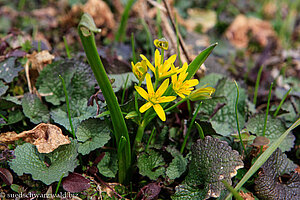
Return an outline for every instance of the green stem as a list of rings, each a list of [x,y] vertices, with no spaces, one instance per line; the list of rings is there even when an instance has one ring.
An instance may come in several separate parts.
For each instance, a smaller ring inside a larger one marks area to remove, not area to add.
[[[67,106],[67,110],[68,114],[69,122],[71,128],[72,134],[74,139],[76,139],[75,133],[72,122],[71,117],[70,111],[69,100],[66,88],[65,82],[62,76],[60,74],[59,77],[60,78],[62,82],[63,88],[65,95],[66,102]]]
[[[132,31],[131,36],[131,40],[132,54],[132,59],[134,64],[136,64],[137,60],[135,50],[135,45],[134,34]]]
[[[125,96],[126,89],[129,77],[129,74],[128,74],[125,81],[124,86],[123,93],[122,91],[121,105],[123,105]]]
[[[148,149],[148,147],[150,143],[151,142],[154,135],[155,135],[156,131],[155,126],[152,130],[151,134],[148,140],[145,150],[146,152]]]
[[[195,121],[200,108],[202,104],[202,102],[200,102],[194,114],[188,129],[184,139],[183,143],[181,147],[181,151],[180,149],[181,154],[182,154],[184,150],[188,139],[192,128]]]
[[[233,196],[234,196],[236,200],[242,200],[244,199],[240,196],[239,192],[236,191],[227,181],[223,179],[224,180],[221,180],[224,185],[226,188],[226,189],[230,191]]]
[[[269,110],[271,95],[273,84],[273,83],[272,81],[269,91],[267,105],[266,113],[264,121],[263,134],[261,135],[265,136],[266,127],[268,118]]]
[[[199,134],[200,139],[202,139],[202,141],[205,137],[203,130],[200,125],[200,123],[199,125],[196,121],[195,123]]]
[[[7,121],[8,123],[8,119],[0,113],[0,117],[4,119],[6,123]]]
[[[179,34],[178,23],[176,15],[175,16],[175,20],[176,24],[175,29],[176,27],[175,31],[176,29],[176,37],[177,41],[176,39],[177,43],[177,51],[179,63],[179,66],[182,66],[181,56],[180,49]]]
[[[131,8],[135,2],[135,0],[128,0],[121,19],[120,25],[116,34],[115,39],[116,41],[121,42],[123,41],[126,31],[126,27],[129,15],[129,13],[131,9]]]
[[[185,99],[181,99],[180,101],[166,109],[165,108],[165,112],[171,111],[171,110],[175,108],[182,103],[188,100],[188,98],[183,98]]]
[[[292,88],[290,88],[285,94],[281,101],[274,114],[272,115],[275,117],[276,117],[282,105],[289,94],[291,92]]]
[[[130,178],[131,158],[131,153],[130,140],[127,127],[120,108],[105,70],[98,53],[95,42],[94,33],[92,32],[99,32],[99,30],[97,29],[91,16],[87,14],[83,14],[82,18],[78,27],[78,32],[86,54],[89,63],[92,69],[96,79],[105,98],[110,115],[113,127],[115,137],[117,144],[117,148],[119,145],[120,139],[124,137],[126,144],[123,151],[121,152],[118,151],[119,167],[119,182],[122,184],[127,183],[129,176]]]
[[[237,95],[235,105],[235,109],[236,121],[238,133],[240,141],[241,144],[245,153],[246,153],[246,150],[243,142],[242,139],[240,131],[240,129],[238,117],[238,108],[239,92],[239,88],[236,82],[237,81],[234,81],[237,91]]]
[[[156,26],[158,31],[158,38],[162,38],[161,22],[161,17],[160,8],[157,8],[156,22]],[[160,4],[161,2],[161,0],[156,0],[158,1],[156,2]]]
[[[63,36],[64,43],[67,55],[67,56],[70,60],[72,58],[70,54],[70,50],[65,36]]]
[[[64,172],[61,176],[56,188],[55,195],[57,195],[58,191],[62,181],[64,174]]]
[[[256,81],[254,95],[253,99],[253,103],[256,107],[257,100],[257,97],[259,85],[260,80],[263,68],[263,66],[261,66],[258,72],[257,78]]]

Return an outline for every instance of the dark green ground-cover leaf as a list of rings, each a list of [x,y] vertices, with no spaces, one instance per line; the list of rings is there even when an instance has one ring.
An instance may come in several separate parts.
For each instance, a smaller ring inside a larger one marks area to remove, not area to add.
[[[97,164],[97,168],[99,169],[99,173],[106,177],[110,177],[112,178],[116,176],[118,168],[118,165],[117,154],[112,152],[105,152],[105,155],[101,161]]]
[[[149,177],[152,180],[157,180],[157,178],[165,173],[165,169],[164,166],[165,162],[161,154],[160,153],[151,149],[149,151],[141,153],[138,157],[137,166],[141,175]]]
[[[243,163],[237,151],[231,149],[231,148],[226,142],[215,139],[207,135],[204,140],[198,140],[192,147],[192,157],[191,162],[189,166],[189,172],[185,180],[185,184],[177,187],[174,197],[180,196],[184,200],[184,194],[186,199],[195,199],[194,195],[198,193],[200,195],[205,194],[205,198],[200,199],[207,199],[211,197],[219,197],[222,191],[225,190],[225,187],[221,180],[225,180],[231,185],[231,178],[236,175],[238,169],[243,167]],[[195,189],[198,188],[198,191]]]
[[[186,158],[185,159],[181,153],[180,155],[180,152],[174,148],[167,147],[167,151],[172,154],[173,158],[174,157],[169,165],[166,170],[166,174],[170,179],[174,179],[178,178],[186,171],[187,165],[188,162]]]
[[[292,200],[296,200],[300,199],[300,177],[299,173],[295,173],[294,170],[298,167],[292,161],[288,159],[286,155],[278,148],[261,167],[262,171],[260,172],[258,177],[255,181],[255,188],[257,195],[260,199],[271,200],[275,199],[279,200],[283,200],[287,199]],[[288,174],[290,176],[287,181],[283,182],[283,178],[279,178],[284,174]]]
[[[18,72],[22,70],[23,68],[20,64],[16,64],[16,57],[11,57],[1,62],[0,63],[0,79],[2,79],[7,83],[8,83],[12,82],[14,78],[18,76]]]
[[[9,87],[5,85],[3,81],[0,80],[0,96],[4,95]]]
[[[286,131],[286,128],[284,124],[281,120],[277,118],[273,118],[272,116],[268,116],[265,135],[270,141],[270,145],[282,134]],[[263,134],[263,130],[264,124],[265,114],[259,114],[249,119],[246,126],[248,131],[249,131],[258,136],[262,136]],[[290,132],[280,145],[279,147],[283,152],[288,151],[292,148],[294,144],[295,136],[291,133]]]
[[[204,100],[200,110],[202,114],[201,120],[207,120],[207,118],[211,118],[209,120],[217,133],[222,135],[227,136],[236,131],[237,131],[236,122],[235,111],[236,91],[236,87],[233,81],[225,78],[219,81],[216,87],[216,90],[214,94],[212,99]],[[247,96],[245,91],[243,88],[239,88],[239,96],[238,109],[239,125],[241,130],[245,124],[246,108],[246,100]],[[220,110],[215,108],[220,107]],[[223,104],[225,106],[219,106]]]
[[[40,180],[46,184],[49,185],[55,181],[59,181],[62,175],[64,177],[68,175],[68,172],[73,172],[75,168],[78,164],[78,160],[76,158],[78,154],[77,151],[78,145],[76,141],[72,140],[70,144],[61,146],[59,148],[48,154],[39,153],[34,145],[27,143],[18,146],[15,150],[15,154],[16,158],[12,160],[9,164],[12,170],[20,176],[25,173],[26,174],[31,174],[34,180]],[[46,162],[50,165],[48,167],[45,162]]]
[[[78,100],[72,100],[70,103],[70,113],[73,126],[76,131],[77,127],[82,121],[94,116],[96,116],[97,111],[97,107],[96,105],[92,106],[87,106],[87,100],[85,99],[82,99]],[[52,119],[57,123],[63,126],[68,130],[71,131],[70,123],[69,122],[66,104],[64,104],[59,108],[53,109],[50,113]]]
[[[93,73],[90,67],[86,64],[82,62],[74,60],[63,60],[57,61],[51,64],[46,66],[41,72],[36,84],[40,93],[53,94],[45,97],[46,101],[58,106],[61,102],[65,102],[65,96],[62,85],[59,75],[60,75],[64,78],[69,98],[72,100],[78,99],[87,98],[93,93],[96,82],[94,78]]]
[[[185,183],[181,184],[180,185],[175,187],[176,192],[175,193],[171,198],[174,200],[196,200],[205,199],[206,195],[207,194],[205,190],[201,190],[197,187],[194,187],[189,185],[184,182]]]
[[[128,79],[127,83],[126,88],[130,87],[133,83],[134,82],[138,82],[138,81],[132,72],[127,72],[129,73],[115,74],[108,74],[108,76],[110,79],[114,79],[114,83],[112,85],[114,91],[116,92],[123,88],[124,88],[127,77],[128,75]]]
[[[8,121],[6,125],[10,125],[18,122],[24,119],[25,118],[23,114],[20,110],[15,110],[11,112],[10,112],[8,117]]]
[[[25,94],[22,100],[22,106],[24,115],[29,118],[32,123],[37,124],[43,122],[48,122],[50,118],[49,112],[47,106],[42,103],[38,97],[34,94],[26,93],[28,94]]]
[[[79,143],[78,152],[84,155],[85,155],[96,149],[104,146],[110,139],[110,133],[109,126],[103,121],[99,119],[95,119],[91,118],[80,123],[80,124],[77,129],[76,134],[77,139]]]

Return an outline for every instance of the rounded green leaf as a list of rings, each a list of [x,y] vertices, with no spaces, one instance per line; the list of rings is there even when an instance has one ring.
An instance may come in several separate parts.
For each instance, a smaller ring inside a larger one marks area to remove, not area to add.
[[[98,148],[100,148],[104,146],[110,139],[110,131],[108,126],[103,120],[91,118],[84,121],[77,127],[76,136],[79,143],[79,145],[78,152],[84,155],[85,155]]]
[[[78,154],[77,151],[78,145],[76,141],[72,140],[70,144],[60,146],[59,148],[48,154],[39,153],[34,145],[27,143],[18,146],[15,150],[15,158],[9,164],[12,170],[20,176],[25,173],[26,174],[31,174],[34,180],[39,180],[48,185],[56,181],[59,181],[62,175],[64,177],[68,175],[68,172],[73,172],[77,165],[79,164],[76,158]]]

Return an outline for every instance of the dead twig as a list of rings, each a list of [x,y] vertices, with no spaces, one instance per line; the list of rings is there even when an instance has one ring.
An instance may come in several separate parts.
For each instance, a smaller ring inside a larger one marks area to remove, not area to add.
[[[184,42],[180,33],[178,31],[178,34],[179,42],[184,54],[189,62],[193,61],[190,59],[188,51],[186,46]],[[167,13],[171,21],[171,22],[174,32],[176,32],[176,25],[172,14],[171,11],[169,4],[165,1],[167,0],[163,0],[165,6],[167,10]]]

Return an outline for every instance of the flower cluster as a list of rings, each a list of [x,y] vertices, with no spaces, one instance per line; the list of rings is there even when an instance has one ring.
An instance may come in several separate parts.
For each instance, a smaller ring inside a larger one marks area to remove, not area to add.
[[[152,107],[162,121],[166,121],[166,116],[163,107],[159,104],[170,102],[175,100],[177,96],[163,96],[169,86],[169,78],[171,77],[172,82],[171,86],[173,90],[177,95],[183,99],[189,99],[195,101],[203,99],[210,98],[215,89],[211,87],[202,87],[194,91],[194,86],[198,85],[199,81],[196,79],[186,79],[188,75],[188,64],[185,62],[181,68],[175,67],[174,63],[176,59],[177,55],[171,55],[168,59],[164,60],[164,50],[168,50],[168,43],[164,38],[159,40],[155,40],[154,44],[156,47],[161,49],[161,54],[157,48],[155,52],[154,67],[151,63],[144,55],[140,55],[142,59],[142,61],[135,64],[131,62],[133,72],[136,77],[139,81],[139,86],[134,86],[139,95],[147,101],[144,105],[140,107],[139,112],[143,113]],[[154,74],[155,80],[154,88],[152,83],[150,74],[148,72],[147,74],[148,66]],[[140,86],[146,77],[147,92]],[[157,85],[162,82],[158,89],[156,89]]]

